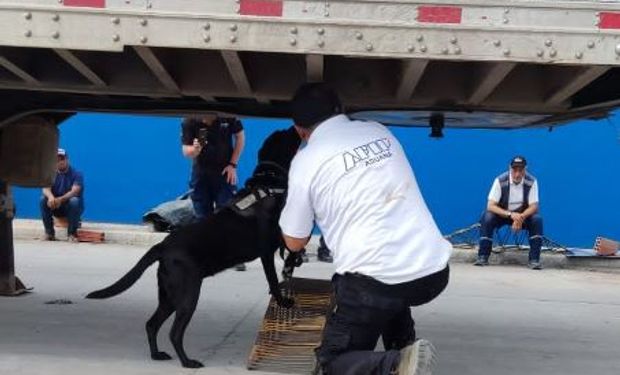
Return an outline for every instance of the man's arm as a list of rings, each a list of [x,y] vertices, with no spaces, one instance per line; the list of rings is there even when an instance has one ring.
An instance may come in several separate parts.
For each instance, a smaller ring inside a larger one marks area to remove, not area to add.
[[[487,207],[487,211],[489,211],[498,215],[506,218],[510,217],[511,212],[508,210],[501,208],[497,202],[493,200],[488,200]]]
[[[244,130],[242,130],[234,134],[234,147],[230,161],[230,163],[237,165],[240,159],[240,157],[242,153],[245,146],[245,137]]]
[[[82,189],[81,185],[75,184],[72,187],[70,191],[63,195],[58,198],[59,199],[61,203],[63,203],[69,200],[70,198],[75,197],[79,195]]]
[[[199,142],[198,139],[194,139],[193,144],[189,145],[182,144],[182,152],[185,157],[193,159],[197,157],[201,152],[202,151],[202,147]]]
[[[289,236],[282,234],[285,244],[288,249],[293,252],[297,252],[303,250],[305,246],[309,241],[311,237],[301,238],[297,238]]]
[[[55,198],[52,192],[50,187],[46,187],[42,189],[43,196],[44,195],[48,200],[48,201],[52,200]]]

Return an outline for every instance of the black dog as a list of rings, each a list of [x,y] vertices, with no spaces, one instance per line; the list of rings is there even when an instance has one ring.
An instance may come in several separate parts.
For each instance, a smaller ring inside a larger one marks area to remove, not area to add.
[[[252,176],[230,204],[201,222],[181,228],[167,236],[164,240],[150,249],[126,275],[109,287],[88,294],[86,298],[100,299],[115,296],[130,288],[150,265],[159,261],[159,267],[157,272],[159,304],[155,312],[145,325],[152,359],[157,360],[172,359],[167,353],[158,350],[157,334],[162,324],[172,313],[177,312],[170,332],[170,339],[183,366],[191,368],[203,367],[202,363],[187,357],[183,345],[184,332],[196,308],[203,278],[213,275],[243,262],[248,262],[260,257],[269,286],[269,291],[281,306],[292,307],[293,301],[281,295],[274,263],[274,251],[282,244],[278,221],[284,204],[288,170],[292,159],[300,144],[300,138],[292,126],[288,130],[276,132],[266,139],[258,155],[259,163]]]

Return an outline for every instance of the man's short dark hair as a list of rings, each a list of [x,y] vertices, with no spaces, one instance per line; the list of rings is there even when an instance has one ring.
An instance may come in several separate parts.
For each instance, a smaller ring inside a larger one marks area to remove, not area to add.
[[[296,125],[305,128],[310,128],[319,123],[333,116],[342,112],[342,106],[339,98],[337,94],[331,87],[324,83],[307,83],[298,88],[291,102],[291,115]]]

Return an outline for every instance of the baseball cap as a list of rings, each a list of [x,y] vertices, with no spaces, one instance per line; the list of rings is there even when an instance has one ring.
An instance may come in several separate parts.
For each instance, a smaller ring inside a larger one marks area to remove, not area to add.
[[[66,150],[62,148],[58,148],[57,155],[60,156],[65,156],[66,158],[67,154]]]
[[[511,160],[510,165],[512,167],[525,167],[527,164],[527,162],[525,158],[521,156],[516,156]]]

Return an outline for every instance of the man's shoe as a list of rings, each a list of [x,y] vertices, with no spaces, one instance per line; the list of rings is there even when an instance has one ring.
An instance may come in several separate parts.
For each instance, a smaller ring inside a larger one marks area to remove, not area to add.
[[[475,262],[474,265],[477,266],[488,266],[489,264],[488,257],[480,256],[479,256]]]
[[[244,264],[246,263],[241,263],[235,266],[235,268],[236,271],[246,271],[247,269],[246,265]]]
[[[319,252],[317,258],[320,262],[333,263],[333,258],[330,253],[325,253]]]
[[[68,242],[77,243],[79,242],[79,240],[77,236],[75,235],[68,235]]]
[[[420,339],[400,350],[400,360],[396,374],[401,375],[431,375],[433,366],[435,365],[435,350],[432,344],[428,340]]]
[[[528,266],[530,269],[535,270],[542,270],[542,265],[540,261],[529,261]]]
[[[309,261],[309,259],[306,251],[305,249],[301,251],[300,256],[303,263],[308,263]]]
[[[43,238],[46,241],[55,241],[56,239],[55,235],[53,234],[45,234]]]

